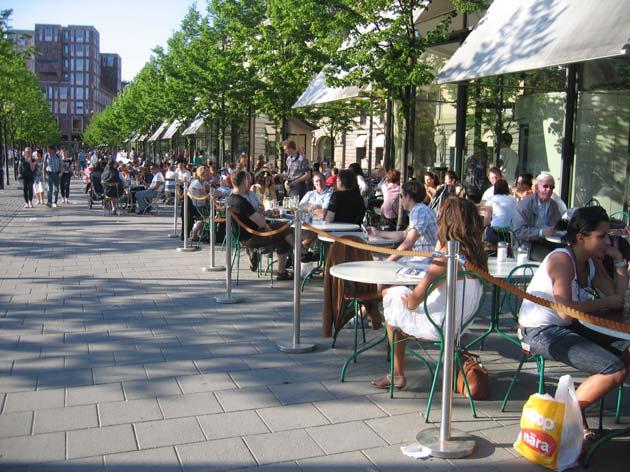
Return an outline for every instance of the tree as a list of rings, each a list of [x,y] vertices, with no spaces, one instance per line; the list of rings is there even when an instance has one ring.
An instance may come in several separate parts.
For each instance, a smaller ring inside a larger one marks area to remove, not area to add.
[[[30,144],[58,143],[60,139],[60,132],[56,120],[40,90],[38,78],[27,69],[25,61],[32,54],[37,52],[30,48],[17,51],[10,35],[9,20],[13,10],[1,10],[0,15],[0,132],[2,136],[2,160],[0,160],[0,184],[4,183],[4,171],[9,184],[8,161],[8,148]]]

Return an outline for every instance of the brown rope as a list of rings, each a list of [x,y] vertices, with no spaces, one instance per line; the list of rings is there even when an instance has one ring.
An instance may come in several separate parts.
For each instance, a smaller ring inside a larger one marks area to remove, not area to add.
[[[595,315],[583,312],[567,306],[532,295],[518,288],[511,285],[504,280],[495,277],[479,267],[467,261],[465,268],[470,271],[477,274],[483,279],[520,298],[526,299],[538,304],[575,319],[626,333],[630,333],[630,324],[625,324],[621,322],[608,319]],[[434,253],[428,252],[404,251],[374,246],[338,237],[305,223],[304,227],[310,231],[326,237],[336,242],[360,249],[381,254],[414,257],[432,257]]]
[[[231,208],[230,210],[231,216],[238,225],[247,232],[253,235],[263,237],[271,237],[281,233],[285,231],[290,228],[290,222],[272,231],[262,232],[254,230],[245,225],[235,213]]]

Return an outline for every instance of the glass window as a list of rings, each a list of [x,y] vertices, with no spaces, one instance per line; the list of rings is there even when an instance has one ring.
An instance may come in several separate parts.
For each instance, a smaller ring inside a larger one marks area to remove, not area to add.
[[[83,71],[85,66],[85,60],[83,59],[75,59],[75,65],[74,70],[79,71]]]
[[[581,206],[593,198],[611,214],[620,211],[627,211],[630,199],[630,120],[630,58],[622,57],[592,61],[584,63],[582,85],[578,95],[575,134],[575,157],[573,173],[572,206]]]
[[[67,44],[63,46],[63,52],[65,56],[69,56],[70,52],[69,44],[68,46]]]
[[[52,41],[53,37],[53,33],[51,28],[44,28],[44,41]]]
[[[78,114],[83,114],[84,112],[84,102],[82,101],[76,101],[75,104],[75,113]]]
[[[81,100],[85,99],[84,98],[84,89],[80,87],[75,89],[75,98]]]
[[[64,59],[64,69],[69,70],[70,68],[70,60],[68,59]]]
[[[90,41],[90,32],[91,31],[87,30],[85,32],[85,41],[88,42]]]
[[[76,45],[75,46],[75,54],[80,57],[84,55],[84,45],[82,44],[78,44]]]
[[[81,72],[76,72],[74,75],[75,79],[74,84],[77,85],[84,85],[84,76],[85,74]]]
[[[61,100],[65,100],[67,99],[68,91],[67,87],[59,87],[59,97]]]
[[[63,75],[63,81],[65,82],[69,82],[70,80],[70,74],[66,72],[64,72]]]
[[[67,106],[68,102],[63,100],[59,102],[59,113],[62,114],[66,114],[67,112]]]
[[[72,129],[73,133],[80,133],[82,132],[82,128],[83,120],[81,117],[72,117]]]
[[[64,41],[68,41],[69,39],[68,31],[64,29],[63,36]]]
[[[76,38],[77,42],[83,42],[84,40],[84,30],[77,30],[76,33]]]

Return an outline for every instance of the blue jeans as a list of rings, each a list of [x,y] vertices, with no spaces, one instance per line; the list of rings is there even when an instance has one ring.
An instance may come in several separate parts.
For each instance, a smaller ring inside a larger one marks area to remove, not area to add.
[[[554,325],[531,328],[520,328],[523,335],[522,342],[529,345],[531,353],[542,355],[547,359],[552,359],[573,367],[578,370],[590,374],[602,374],[606,375],[614,373],[624,368],[624,364],[620,357],[621,353],[630,346],[630,342],[602,334],[587,328],[575,320],[570,326],[560,326]]]
[[[48,187],[47,198],[48,204],[53,204],[53,192],[54,194],[54,203],[56,204],[58,200],[58,196],[60,187],[60,176],[59,172],[47,172],[47,179]]]
[[[150,203],[148,200],[155,198],[159,195],[158,191],[152,189],[148,189],[136,193],[135,196],[137,200],[138,210],[140,211],[144,211]]]

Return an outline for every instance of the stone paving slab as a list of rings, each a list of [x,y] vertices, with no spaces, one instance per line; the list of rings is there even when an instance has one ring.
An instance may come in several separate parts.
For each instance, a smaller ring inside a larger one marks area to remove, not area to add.
[[[478,440],[474,456],[457,462],[434,459],[415,461],[401,455],[400,446],[412,442],[417,432],[428,426],[424,419],[429,380],[426,368],[409,358],[407,388],[390,399],[388,393],[372,389],[367,381],[388,371],[383,346],[365,353],[349,368],[346,382],[338,382],[339,368],[352,346],[352,331],[341,331],[335,350],[330,347],[331,340],[321,337],[321,281],[308,284],[302,303],[302,339],[317,343],[317,351],[300,355],[280,353],[276,344],[291,341],[292,283],[279,281],[272,290],[244,265],[235,294],[249,299],[240,305],[217,305],[212,298],[224,291],[224,273],[202,273],[200,267],[207,253],[176,253],[179,241],[166,238],[172,224],[170,216],[104,218],[99,210],[89,210],[77,182],[73,182],[73,205],[48,208],[23,209],[18,191],[0,191],[0,469],[10,471],[101,471],[169,470],[355,471],[463,470],[468,471],[543,470],[520,458],[512,449],[523,403],[537,387],[534,366],[526,365],[506,412],[499,413],[499,405],[518,358],[519,350],[497,338],[489,338],[481,358],[491,374],[491,400],[477,403],[478,418],[472,418],[465,399],[456,395],[452,415],[455,427],[473,433]],[[628,440],[607,446],[594,460],[590,471],[627,471]],[[546,377],[551,392],[558,376],[573,370],[548,362]],[[614,398],[607,399],[605,425],[613,427]],[[630,395],[625,395],[623,425],[630,423]],[[433,404],[431,420],[439,419],[440,395]],[[474,333],[482,333],[485,324],[474,325]],[[369,340],[381,334],[368,329]]]

